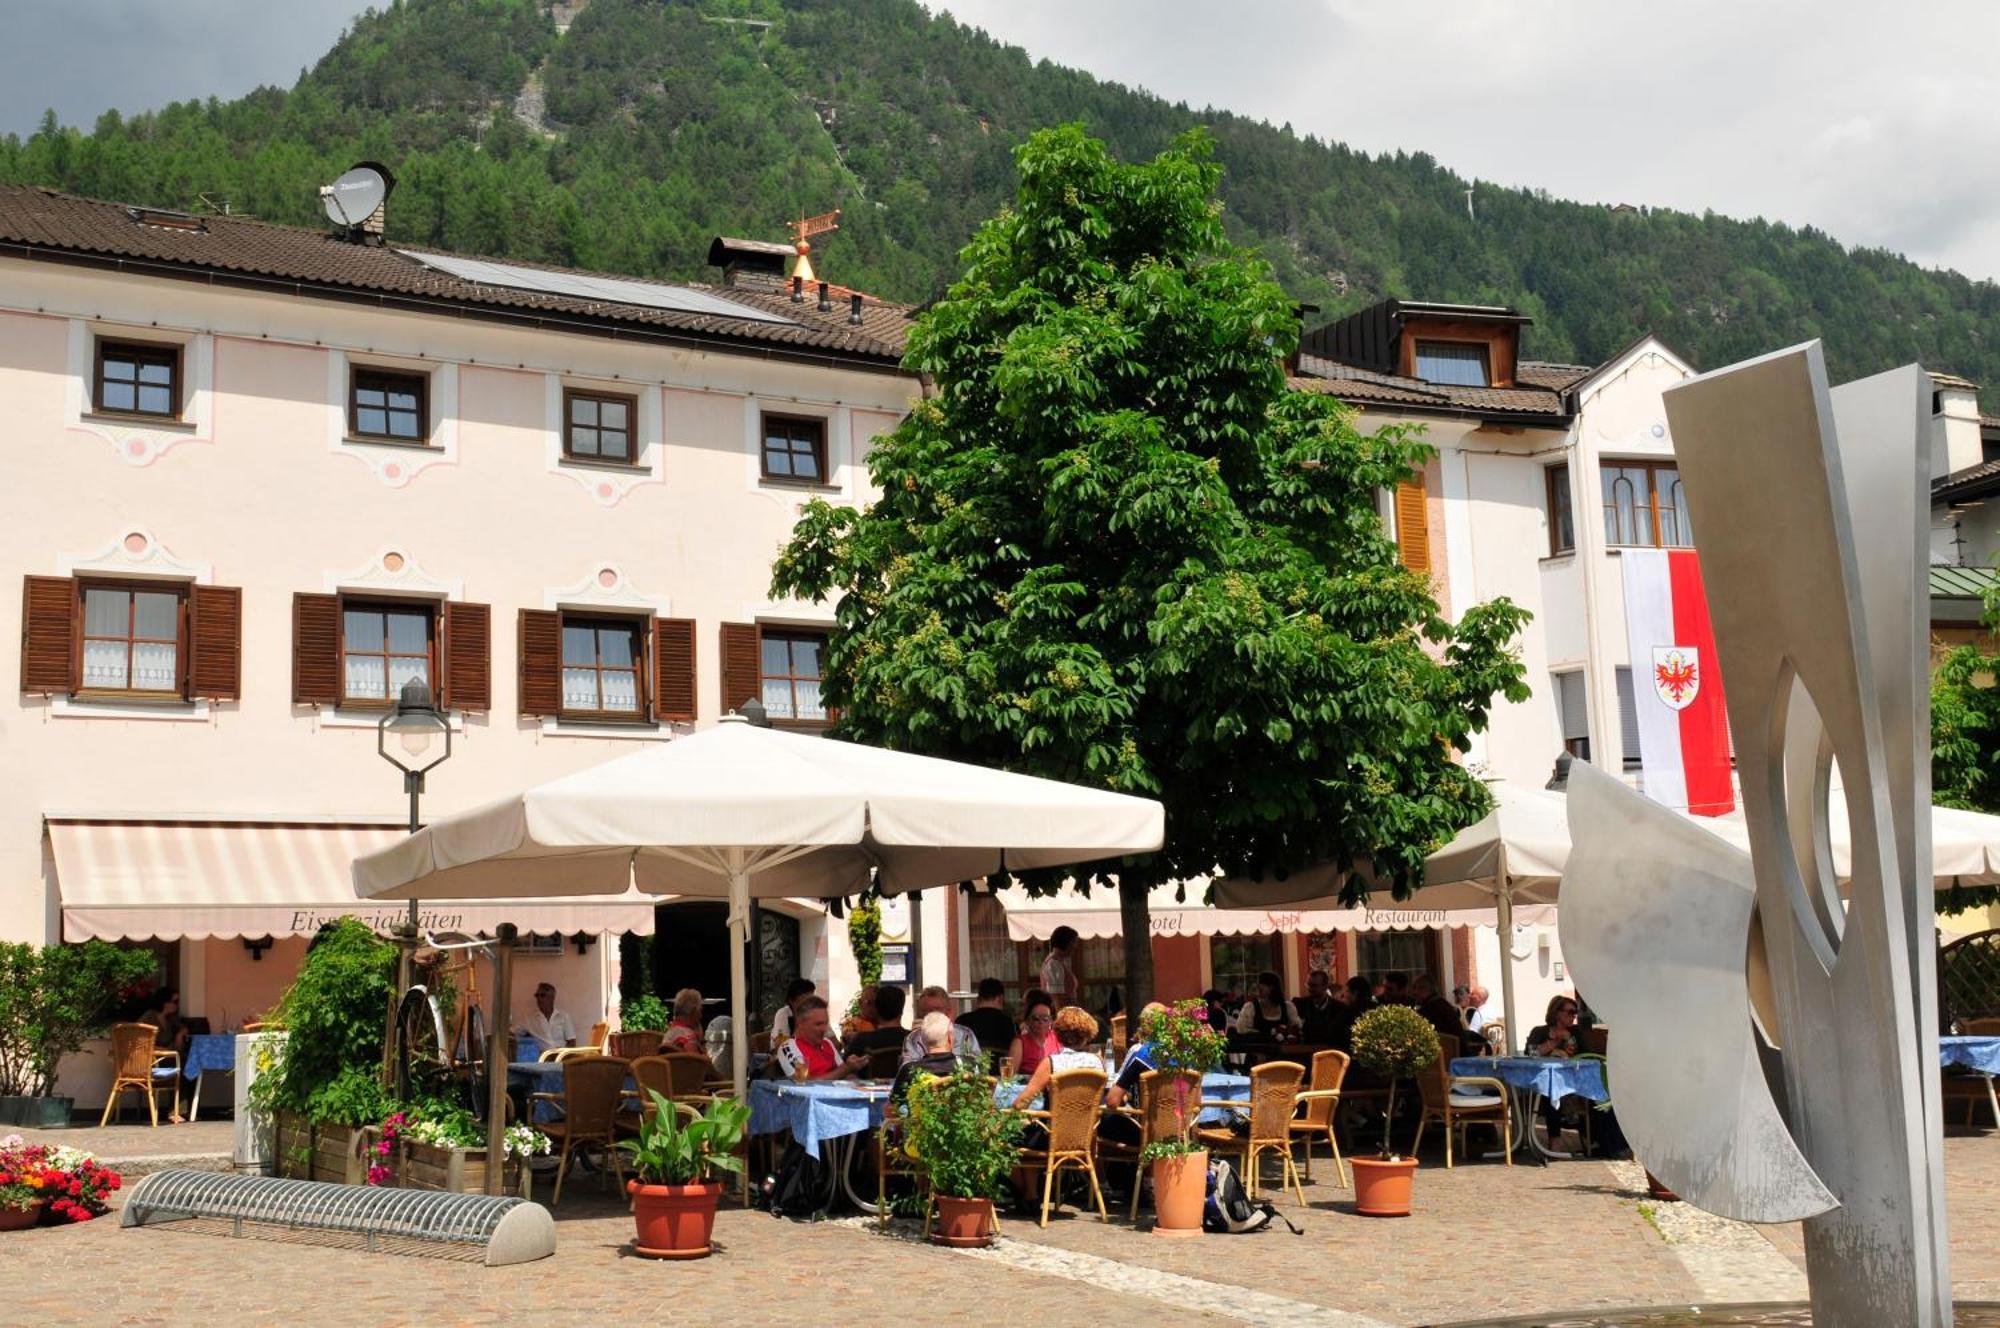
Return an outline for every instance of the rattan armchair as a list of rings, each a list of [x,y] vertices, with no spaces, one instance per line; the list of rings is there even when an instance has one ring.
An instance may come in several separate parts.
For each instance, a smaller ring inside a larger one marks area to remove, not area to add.
[[[619,1110],[631,1064],[624,1059],[597,1055],[581,1055],[563,1059],[563,1090],[560,1094],[534,1093],[532,1098],[561,1104],[564,1117],[538,1126],[557,1146],[559,1161],[552,1202],[558,1205],[569,1159],[580,1146],[594,1144],[600,1146],[624,1189],[621,1154],[617,1144]]]
[[[1047,1089],[1048,1109],[1024,1112],[1029,1119],[1043,1123],[1049,1133],[1044,1148],[1023,1147],[1020,1151],[1021,1162],[1030,1170],[1042,1170],[1042,1197],[1039,1225],[1046,1227],[1052,1203],[1060,1200],[1054,1184],[1058,1173],[1069,1168],[1085,1173],[1101,1220],[1109,1220],[1096,1170],[1097,1129],[1103,1109],[1101,1099],[1107,1080],[1103,1071],[1081,1068],[1054,1073]]]
[[[1316,1052],[1313,1057],[1310,1090],[1299,1095],[1300,1114],[1291,1121],[1290,1132],[1304,1149],[1304,1179],[1312,1179],[1312,1144],[1315,1137],[1323,1137],[1330,1146],[1340,1184],[1345,1187],[1348,1183],[1346,1170],[1337,1139],[1335,1119],[1350,1058],[1345,1052],[1331,1049]]]
[[[561,1062],[577,1057],[606,1055],[608,1051],[609,1033],[609,1022],[600,1021],[592,1025],[588,1039],[575,1047],[560,1047],[543,1049],[538,1059],[544,1062]]]
[[[131,1088],[141,1091],[146,1098],[152,1127],[158,1126],[157,1094],[163,1087],[173,1095],[174,1106],[169,1118],[177,1115],[182,1064],[178,1051],[155,1046],[158,1030],[154,1025],[139,1023],[119,1023],[112,1028],[114,1078],[109,1090],[100,1126],[108,1124],[123,1093]]]
[[[1137,1105],[1115,1108],[1118,1113],[1135,1121],[1140,1129],[1137,1144],[1100,1138],[1099,1153],[1101,1158],[1131,1161],[1135,1167],[1128,1220],[1136,1222],[1143,1187],[1137,1174],[1145,1149],[1154,1143],[1179,1137],[1182,1114],[1199,1115],[1201,1101],[1201,1077],[1189,1071],[1168,1071],[1148,1070],[1141,1075],[1137,1093]]]
[[[1302,1207],[1306,1201],[1292,1153],[1292,1124],[1301,1096],[1300,1087],[1306,1071],[1298,1062],[1268,1061],[1250,1069],[1249,1134],[1241,1136],[1228,1128],[1206,1128],[1198,1130],[1195,1139],[1212,1152],[1243,1154],[1243,1181],[1247,1196],[1254,1199],[1259,1192],[1259,1164],[1263,1154],[1275,1152],[1282,1160],[1281,1188],[1293,1191]],[[1202,1105],[1242,1112],[1247,1104],[1239,1101],[1205,1099]]]
[[[662,1043],[662,1033],[650,1030],[630,1030],[608,1035],[608,1054],[629,1060],[652,1056],[659,1053]]]
[[[1410,1150],[1413,1156],[1418,1152],[1426,1124],[1436,1119],[1445,1129],[1445,1157],[1448,1170],[1453,1166],[1453,1131],[1463,1134],[1474,1124],[1491,1125],[1499,1131],[1501,1147],[1507,1165],[1512,1166],[1512,1096],[1504,1083],[1496,1078],[1481,1076],[1454,1076],[1449,1069],[1449,1061],[1455,1053],[1455,1045],[1416,1077],[1422,1104],[1418,1128]],[[1493,1090],[1490,1094],[1463,1091],[1474,1087]]]
[[[1108,1036],[1110,1045],[1115,1052],[1122,1056],[1127,1048],[1127,1016],[1122,1013],[1110,1015]]]

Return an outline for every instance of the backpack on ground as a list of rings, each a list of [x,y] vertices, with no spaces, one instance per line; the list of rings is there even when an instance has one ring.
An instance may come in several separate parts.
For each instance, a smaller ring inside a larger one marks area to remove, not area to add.
[[[772,1173],[761,1185],[761,1206],[777,1217],[812,1218],[823,1209],[827,1188],[826,1175],[823,1163],[809,1154],[802,1145],[794,1141],[789,1145]]]
[[[1270,1201],[1251,1201],[1232,1166],[1227,1161],[1217,1161],[1210,1165],[1202,1223],[1204,1232],[1223,1234],[1243,1234],[1263,1230],[1275,1217],[1296,1235],[1303,1232],[1281,1215]]]

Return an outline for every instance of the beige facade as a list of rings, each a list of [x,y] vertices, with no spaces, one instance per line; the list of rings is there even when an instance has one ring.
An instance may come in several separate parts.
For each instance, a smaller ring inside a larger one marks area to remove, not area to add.
[[[829,482],[812,492],[839,503],[863,500],[869,441],[894,426],[916,390],[911,378],[883,368],[794,363],[754,352],[682,349],[445,316],[0,258],[0,401],[6,404],[7,462],[0,514],[0,618],[22,622],[24,577],[78,577],[131,586],[241,588],[240,691],[235,700],[94,699],[22,689],[22,652],[0,652],[0,937],[46,941],[62,936],[63,887],[44,818],[233,819],[259,824],[321,819],[394,820],[404,808],[399,775],[376,755],[376,709],[293,703],[293,596],[335,593],[383,605],[490,605],[490,705],[452,712],[454,756],[430,776],[424,812],[442,815],[688,730],[685,724],[590,724],[518,713],[516,623],[522,609],[694,621],[696,725],[722,714],[718,643],[723,623],[825,628],[831,606],[771,601],[769,566],[809,492],[762,478],[762,411],[824,420]],[[237,1023],[265,1006],[302,941],[253,957],[237,937],[180,940],[174,953],[188,1012]],[[93,408],[94,353],[100,339],[176,346],[187,383],[180,420],[153,424],[106,418]],[[425,447],[353,441],[347,379],[356,366],[416,371],[430,384]],[[619,469],[565,461],[559,429],[566,386],[635,397],[637,465]],[[524,958],[519,1005],[545,975],[556,982],[580,1028],[601,1015],[615,984],[615,943]],[[815,906],[800,905],[802,969],[836,988],[848,977],[844,933]]]

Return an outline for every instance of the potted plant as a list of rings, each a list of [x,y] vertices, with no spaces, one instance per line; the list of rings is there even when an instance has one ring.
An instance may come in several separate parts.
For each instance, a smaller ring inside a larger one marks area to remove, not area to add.
[[[55,1192],[57,1180],[43,1164],[44,1149],[26,1144],[18,1134],[0,1141],[0,1231],[19,1230],[34,1226],[40,1218],[50,1194]]]
[[[1208,1153],[1194,1142],[1193,1133],[1200,1114],[1199,1101],[1187,1101],[1185,1092],[1179,1090],[1175,1104],[1176,1136],[1150,1141],[1142,1152],[1141,1161],[1151,1167],[1156,1218],[1154,1234],[1173,1237],[1199,1235],[1207,1185]],[[1192,1074],[1198,1079],[1220,1065],[1227,1050],[1227,1038],[1210,1024],[1203,1000],[1186,1000],[1145,1016],[1139,1029],[1153,1067],[1164,1074]],[[1184,1088],[1176,1079],[1176,1090]]]
[[[670,1012],[665,1003],[656,995],[647,992],[623,1004],[619,1012],[622,1029],[629,1031],[647,1031],[664,1034],[671,1022]]]
[[[711,1235],[722,1186],[715,1173],[740,1171],[745,1163],[736,1154],[749,1119],[749,1105],[731,1098],[711,1098],[698,1116],[682,1121],[682,1108],[655,1090],[649,1090],[654,1109],[642,1121],[638,1136],[619,1145],[631,1155],[634,1177],[627,1185],[633,1197],[636,1231],[635,1252],[648,1257],[675,1259],[703,1258],[711,1253]]]
[[[92,940],[79,945],[0,943],[0,1123],[46,1128],[68,1126],[73,1105],[71,1098],[52,1096],[60,1061],[106,1031],[116,1015],[122,994],[153,977],[158,966],[152,954]]]
[[[908,1094],[909,1111],[907,1149],[925,1167],[939,1219],[931,1241],[958,1248],[990,1245],[994,1232],[994,1200],[1006,1193],[1008,1178],[1017,1163],[1016,1143],[1026,1120],[1019,1112],[997,1105],[991,1081],[982,1073],[963,1069],[957,1073],[923,1080],[912,1086]]]
[[[1393,1153],[1393,1131],[1399,1083],[1434,1064],[1440,1055],[1440,1044],[1434,1027],[1412,1007],[1387,1003],[1371,1009],[1355,1021],[1352,1031],[1353,1063],[1388,1081],[1388,1096],[1381,1152],[1378,1158],[1352,1157],[1358,1213],[1373,1216],[1408,1216],[1416,1161]]]

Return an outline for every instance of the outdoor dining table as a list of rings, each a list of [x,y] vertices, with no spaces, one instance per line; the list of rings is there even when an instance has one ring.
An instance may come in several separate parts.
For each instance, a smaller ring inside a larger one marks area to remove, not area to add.
[[[874,1215],[878,1207],[856,1187],[852,1164],[860,1141],[880,1127],[885,1116],[891,1087],[890,1083],[860,1080],[802,1083],[760,1079],[749,1083],[751,1114],[747,1133],[754,1136],[786,1131],[812,1158],[825,1160],[828,1177],[825,1197],[828,1204],[840,1192],[864,1214]]]
[[[1577,1155],[1550,1149],[1535,1136],[1533,1124],[1543,1098],[1558,1102],[1572,1094],[1592,1102],[1609,1102],[1603,1062],[1594,1058],[1519,1056],[1495,1057],[1454,1057],[1448,1064],[1453,1077],[1485,1077],[1499,1080],[1514,1090],[1518,1101],[1514,1117],[1518,1135],[1508,1143],[1510,1152],[1525,1143],[1543,1160],[1565,1160]]]
[[[197,1119],[201,1092],[205,1074],[211,1072],[234,1074],[235,1067],[235,1049],[236,1035],[232,1033],[192,1034],[182,1057],[184,1078],[194,1081],[187,1118],[191,1122]]]
[[[2000,1075],[2000,1037],[1952,1035],[1939,1037],[1940,1062],[1945,1066],[1955,1065],[1967,1068],[1984,1077],[1989,1099],[1996,1123],[2000,1123],[2000,1094],[1995,1093],[1995,1077]]]

